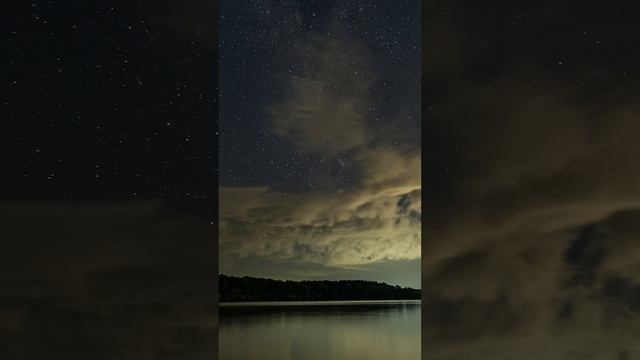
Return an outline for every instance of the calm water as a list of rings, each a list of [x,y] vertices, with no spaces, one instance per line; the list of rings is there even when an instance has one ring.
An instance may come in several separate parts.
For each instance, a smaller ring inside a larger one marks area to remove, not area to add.
[[[420,301],[351,301],[349,302],[303,302],[224,304],[220,308],[219,349],[220,360],[251,360],[255,359],[272,360],[361,360],[393,359],[412,360],[420,360]]]

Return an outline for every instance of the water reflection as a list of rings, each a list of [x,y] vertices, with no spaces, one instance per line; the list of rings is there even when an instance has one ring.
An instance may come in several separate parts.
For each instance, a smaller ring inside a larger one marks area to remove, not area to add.
[[[219,334],[220,360],[276,359],[281,360],[318,359],[352,360],[365,359],[396,359],[416,360],[420,359],[420,301],[374,301],[370,302],[325,302],[226,304],[220,307],[220,329]]]

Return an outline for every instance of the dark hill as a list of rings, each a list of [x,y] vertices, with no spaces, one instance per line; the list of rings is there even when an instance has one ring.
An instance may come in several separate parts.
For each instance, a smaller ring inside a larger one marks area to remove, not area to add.
[[[378,282],[361,280],[317,281],[287,281],[250,277],[237,277],[220,274],[219,279],[219,294],[220,302],[269,301],[318,301],[341,300],[407,300],[420,299],[421,292],[417,289],[399,287]]]

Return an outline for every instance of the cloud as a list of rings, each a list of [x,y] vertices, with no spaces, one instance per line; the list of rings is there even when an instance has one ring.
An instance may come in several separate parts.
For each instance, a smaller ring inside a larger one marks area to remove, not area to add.
[[[285,264],[302,263],[336,267],[361,266],[382,261],[399,261],[420,258],[421,185],[420,180],[420,151],[414,147],[393,146],[390,142],[373,141],[376,127],[371,120],[373,112],[372,91],[376,80],[370,64],[370,56],[363,43],[333,24],[327,34],[312,34],[294,43],[288,52],[297,68],[283,75],[286,97],[268,107],[271,130],[292,143],[310,159],[321,158],[324,162],[318,165],[326,170],[328,162],[334,162],[348,174],[349,182],[339,175],[329,179],[321,169],[311,180],[330,185],[306,191],[288,192],[283,187],[223,187],[219,188],[221,228],[220,236],[221,270],[236,268],[244,259],[256,257]],[[395,132],[388,132],[388,137],[396,137]]]
[[[553,10],[541,4],[528,10],[523,20],[508,8],[491,8],[485,20],[457,3],[430,2],[434,11],[424,16],[431,37],[441,34],[449,40],[431,44],[430,51],[439,54],[424,64],[428,111],[423,144],[429,155],[425,194],[425,229],[422,262],[423,266],[424,312],[423,341],[431,359],[485,359],[506,358],[529,359],[578,359],[631,358],[640,353],[636,340],[638,311],[633,305],[638,289],[638,258],[633,250],[639,228],[636,221],[640,202],[640,168],[637,158],[640,107],[624,93],[634,87],[625,81],[607,82],[615,70],[602,67],[600,55],[572,59],[573,67],[558,68],[556,48],[571,46],[591,50],[562,20],[569,9]],[[581,84],[596,78],[603,83],[597,91]],[[520,28],[507,31],[499,26],[513,23]],[[539,39],[521,41],[536,32]],[[429,22],[437,14],[442,14],[438,23]],[[496,59],[492,66],[486,59]]]
[[[178,34],[183,35],[189,38],[202,42],[202,44],[209,44],[217,38],[218,31],[216,23],[211,20],[218,18],[218,4],[207,1],[197,0],[187,0],[166,8],[158,7],[155,12],[151,17],[155,21],[166,27],[178,30]]]
[[[420,155],[393,154],[391,150],[385,149],[363,155],[361,162],[366,169],[361,185],[347,191],[327,193],[283,193],[264,188],[220,188],[220,245],[221,259],[233,259],[238,257],[259,256],[271,259],[294,260],[334,265],[360,265],[382,260],[401,260],[418,258],[420,253]],[[376,171],[389,161],[394,161],[398,171],[392,176],[382,176]],[[375,156],[381,151],[385,156]]]
[[[216,299],[216,248],[214,227],[209,224],[210,212],[199,209],[212,204],[169,204],[158,201],[123,203],[65,203],[5,202],[0,205],[0,216],[3,223],[0,279],[3,285],[0,291],[0,357],[7,359],[87,359],[138,359],[142,358],[167,359],[181,358],[206,359],[216,353],[217,314],[214,310]]]
[[[367,62],[364,46],[356,38],[340,33],[339,29],[333,28],[334,35],[313,35],[298,43],[290,50],[299,68],[288,77],[289,95],[282,103],[274,104],[271,108],[274,131],[292,140],[305,151],[314,151],[333,154],[343,152],[366,145],[368,137],[365,119],[371,105],[369,90],[375,79],[374,75]]]

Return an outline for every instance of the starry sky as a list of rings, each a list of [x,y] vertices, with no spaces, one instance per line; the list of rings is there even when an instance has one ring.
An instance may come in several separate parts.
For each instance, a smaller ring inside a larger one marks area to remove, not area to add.
[[[423,9],[423,140],[424,230],[422,246],[423,318],[423,353],[431,360],[495,359],[548,360],[608,359],[627,360],[640,357],[638,324],[640,289],[639,221],[640,217],[640,147],[637,139],[640,132],[639,72],[640,54],[637,46],[640,36],[637,1],[487,1],[426,0]]]
[[[2,171],[6,180],[0,186],[1,198],[69,200],[119,199],[132,201],[154,197],[176,200],[185,199],[213,199],[216,190],[210,186],[216,170],[215,123],[212,119],[215,83],[200,74],[204,71],[214,73],[213,54],[201,50],[204,35],[185,40],[178,34],[163,33],[157,24],[161,17],[173,20],[180,8],[171,3],[159,9],[147,3],[129,7],[82,4],[64,10],[49,2],[29,2],[15,6],[6,43],[10,51],[7,56],[7,92],[3,95],[2,152],[6,157]],[[32,51],[17,51],[25,46],[32,47]],[[104,31],[103,38],[96,39],[98,31]],[[85,14],[90,10],[96,10],[90,17]]]
[[[217,93],[215,5],[206,1],[155,1],[68,1],[19,1],[3,7],[5,29],[0,47],[4,62],[0,100],[0,260],[0,359],[212,359],[216,352],[216,216],[217,150],[216,133]]]
[[[420,226],[421,222],[420,147],[420,1],[224,1],[220,2],[219,81],[220,90],[219,149],[220,272],[235,275],[246,275],[288,279],[366,279],[416,287],[420,287]]]

